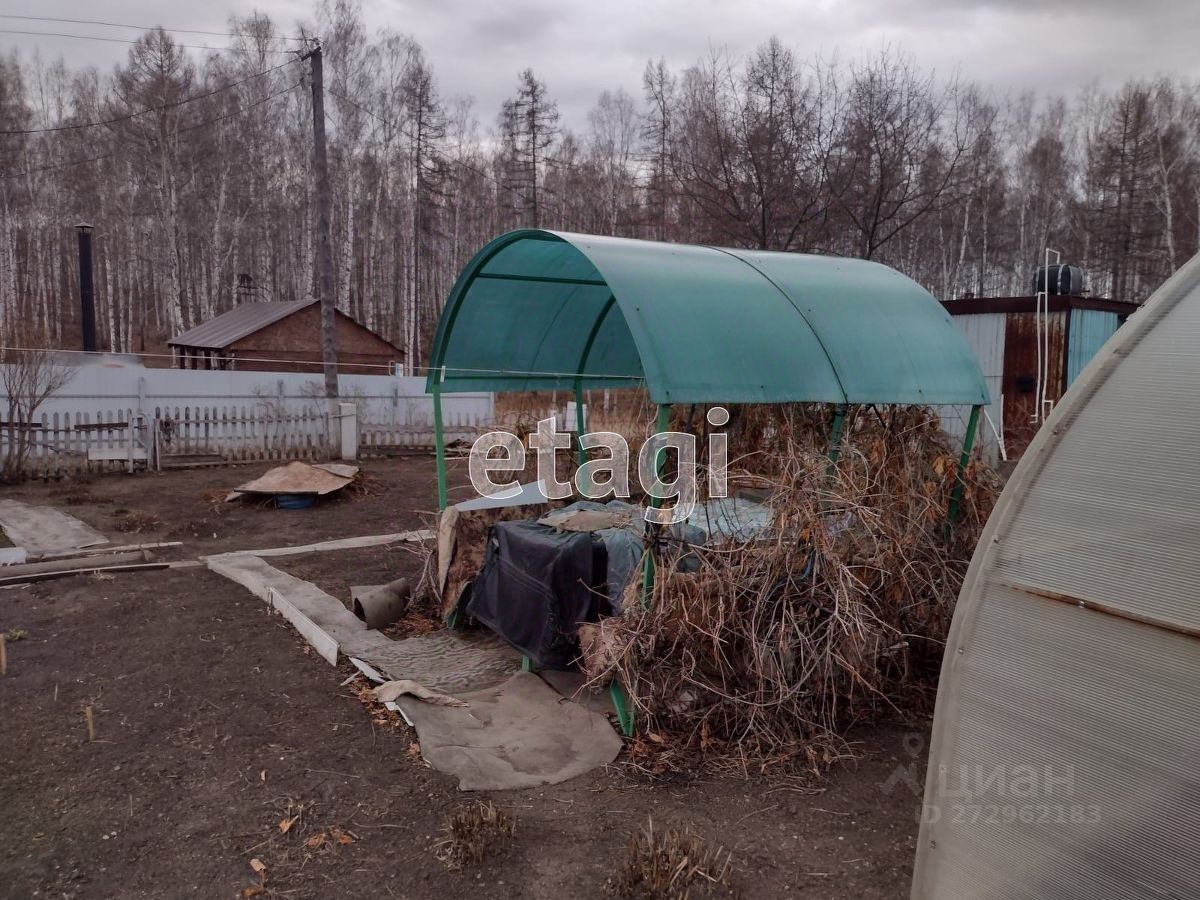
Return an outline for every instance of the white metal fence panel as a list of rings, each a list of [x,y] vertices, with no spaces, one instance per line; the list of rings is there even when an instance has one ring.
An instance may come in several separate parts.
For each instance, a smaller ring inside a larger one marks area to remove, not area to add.
[[[305,374],[237,371],[212,371],[145,368],[123,357],[105,357],[101,362],[72,368],[70,380],[38,409],[34,422],[20,424],[30,443],[28,470],[41,477],[95,469],[120,468],[122,461],[89,461],[89,456],[112,455],[131,443],[130,424],[135,423],[134,441],[157,449],[163,458],[209,456],[231,461],[317,458],[329,452],[329,416],[321,379]],[[433,447],[434,439],[432,401],[422,377],[343,375],[338,379],[343,402],[353,402],[357,411],[360,455],[381,454],[400,449]],[[470,440],[494,418],[493,394],[472,393],[443,396],[443,423],[447,441]],[[8,454],[12,429],[0,425],[0,460]],[[136,422],[139,411],[147,417],[144,425]]]

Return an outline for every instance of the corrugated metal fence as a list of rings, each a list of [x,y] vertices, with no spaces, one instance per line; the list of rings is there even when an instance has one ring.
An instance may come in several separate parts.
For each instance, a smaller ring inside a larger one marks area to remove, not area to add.
[[[984,457],[994,465],[1000,459],[1000,437],[1003,433],[1004,409],[1004,391],[1003,387],[1006,317],[1005,313],[990,313],[954,317],[954,322],[960,329],[979,362],[988,389],[990,401],[985,410],[987,414],[979,424],[976,445]],[[970,407],[937,407],[945,431],[960,441],[964,436]]]

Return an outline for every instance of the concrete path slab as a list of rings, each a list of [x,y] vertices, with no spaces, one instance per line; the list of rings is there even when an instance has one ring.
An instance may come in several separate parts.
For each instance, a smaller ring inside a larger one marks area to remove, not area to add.
[[[108,539],[102,534],[78,519],[52,507],[34,506],[13,500],[0,500],[0,526],[14,546],[23,547],[29,556],[75,550],[108,543]]]
[[[519,654],[503,641],[491,634],[441,631],[397,641],[369,628],[338,600],[311,583],[282,571],[257,557],[240,553],[211,556],[206,561],[210,569],[240,584],[284,614],[325,659],[333,663],[337,652],[369,662],[392,679],[411,679],[434,691],[452,693],[493,685],[507,678],[519,665]]]

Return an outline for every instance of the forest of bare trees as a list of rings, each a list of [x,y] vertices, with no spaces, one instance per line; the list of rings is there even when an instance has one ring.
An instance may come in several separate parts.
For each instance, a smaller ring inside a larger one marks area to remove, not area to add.
[[[530,70],[510,74],[513,94],[500,110],[478,110],[468,97],[443,97],[422,47],[398,31],[369,34],[350,0],[327,0],[307,28],[324,46],[337,304],[406,349],[413,371],[420,371],[439,310],[459,269],[476,249],[499,232],[521,226],[872,258],[896,267],[942,297],[1028,293],[1032,270],[1048,244],[1085,269],[1093,294],[1140,301],[1200,247],[1200,84],[1167,78],[1060,96],[1007,95],[931,74],[903,53],[886,50],[851,60],[798,58],[783,37],[769,38],[745,60],[716,51],[683,71],[651,59],[644,68],[642,97],[601,85],[582,132],[563,124],[550,86]],[[15,53],[0,62],[0,335],[36,335],[53,346],[77,347],[75,222],[95,225],[96,289],[101,346],[120,351],[160,351],[168,337],[244,300],[287,300],[313,297],[314,261],[311,204],[311,101],[301,43],[264,17],[230,20],[229,50],[196,58],[168,32],[147,31],[115,71],[73,70],[64,63]]]

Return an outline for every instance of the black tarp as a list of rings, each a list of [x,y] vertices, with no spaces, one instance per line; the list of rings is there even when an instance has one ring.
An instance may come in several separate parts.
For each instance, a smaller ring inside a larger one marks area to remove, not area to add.
[[[604,610],[607,569],[604,542],[587,533],[561,532],[533,521],[496,522],[489,532],[485,562],[472,587],[467,613],[501,636],[542,668],[565,668],[578,653],[577,629],[580,623],[595,621]]]

